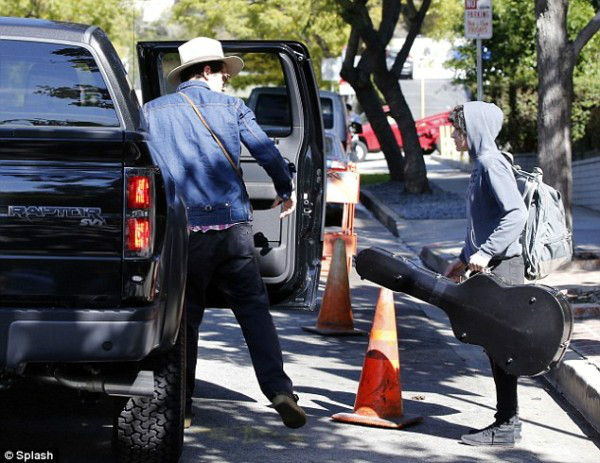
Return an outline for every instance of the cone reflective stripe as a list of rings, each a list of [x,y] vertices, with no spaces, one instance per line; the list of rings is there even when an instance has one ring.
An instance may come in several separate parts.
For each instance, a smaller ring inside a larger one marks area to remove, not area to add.
[[[324,294],[322,300],[317,322],[315,327],[303,327],[304,330],[325,335],[359,335],[366,334],[361,330],[355,329],[353,323],[348,272],[346,261],[346,248],[343,240],[338,239],[335,241],[332,259],[328,275]]]
[[[339,413],[333,416],[333,420],[347,423],[397,429],[422,421],[422,417],[413,415],[405,415],[403,409],[395,313],[393,297],[393,292],[386,288],[381,288],[367,352],[364,362],[353,412],[349,413]]]

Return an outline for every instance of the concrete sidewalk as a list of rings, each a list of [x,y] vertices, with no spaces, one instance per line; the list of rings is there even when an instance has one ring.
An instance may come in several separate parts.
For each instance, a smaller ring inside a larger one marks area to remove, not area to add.
[[[573,207],[573,216],[576,259],[567,267],[538,282],[567,291],[573,306],[576,321],[570,347],[561,365],[544,377],[567,398],[596,430],[600,432],[600,303],[585,301],[585,296],[600,289],[600,213],[583,207]],[[449,261],[456,257],[462,248],[467,219],[427,220],[404,220],[394,209],[364,188],[361,192],[361,202],[395,235],[430,268],[441,273]],[[429,180],[440,188],[463,197],[469,181],[469,173],[442,162],[438,158],[426,157]]]

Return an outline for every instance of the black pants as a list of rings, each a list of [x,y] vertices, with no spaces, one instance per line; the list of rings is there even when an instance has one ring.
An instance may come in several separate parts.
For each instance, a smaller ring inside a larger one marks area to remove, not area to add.
[[[502,423],[507,421],[518,413],[517,381],[518,377],[510,374],[505,371],[490,357],[491,367],[496,388],[497,402],[497,411],[495,415],[496,422]],[[508,284],[524,284],[524,265],[522,256],[496,262],[493,259],[490,263],[492,273],[497,276],[502,278]]]
[[[254,251],[252,228],[250,224],[238,224],[222,231],[195,232],[190,235],[188,273],[185,303],[187,320],[187,335],[186,404],[191,406],[195,383],[195,373],[197,361],[198,329],[204,313],[206,297],[206,289],[209,283],[213,284],[223,293],[241,328],[249,350],[256,375],[262,392],[270,399],[278,392],[292,393],[292,382],[283,369],[282,353],[275,327],[269,311],[268,295],[260,274]]]

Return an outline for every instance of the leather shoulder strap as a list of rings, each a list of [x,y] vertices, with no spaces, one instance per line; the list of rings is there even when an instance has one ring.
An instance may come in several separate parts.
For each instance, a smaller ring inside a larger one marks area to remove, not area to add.
[[[220,140],[208,124],[206,120],[191,99],[191,98],[182,92],[177,92],[181,95],[187,100],[203,124],[209,132],[222,151],[225,156],[240,178],[242,180],[242,174],[239,168],[235,163]]]

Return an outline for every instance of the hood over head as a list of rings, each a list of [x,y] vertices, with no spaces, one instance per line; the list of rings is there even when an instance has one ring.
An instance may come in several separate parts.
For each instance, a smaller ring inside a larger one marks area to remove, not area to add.
[[[478,101],[464,103],[463,107],[469,148],[469,153],[472,158],[478,157],[484,154],[499,153],[495,140],[501,130],[503,121],[503,113],[501,109],[493,103],[489,103]]]

